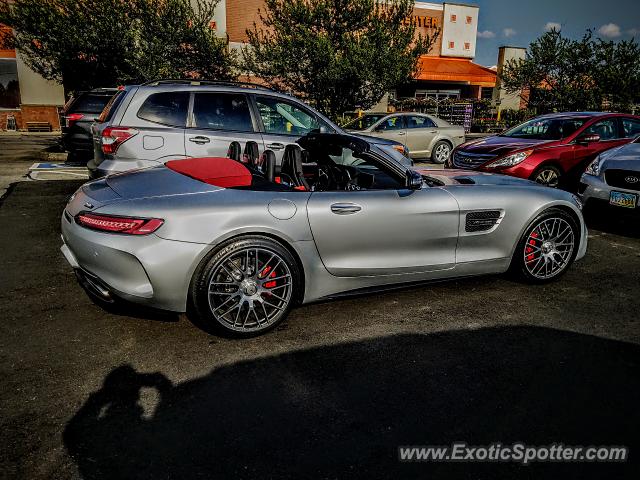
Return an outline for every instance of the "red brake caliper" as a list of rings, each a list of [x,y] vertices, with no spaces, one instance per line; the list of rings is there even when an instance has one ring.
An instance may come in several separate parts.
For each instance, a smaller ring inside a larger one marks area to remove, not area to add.
[[[535,250],[531,247],[536,245],[536,240],[539,236],[539,234],[535,231],[531,233],[530,237],[532,237],[528,242],[528,244],[525,250],[526,255],[526,261],[529,262],[533,261],[535,257],[533,251]]]
[[[267,266],[261,273],[261,278],[265,278],[268,274],[270,278],[275,278],[276,274],[275,270],[271,271],[273,269],[269,266]],[[275,287],[277,282],[275,281],[270,281],[263,284],[264,288],[273,288]],[[271,273],[269,274],[270,271]]]

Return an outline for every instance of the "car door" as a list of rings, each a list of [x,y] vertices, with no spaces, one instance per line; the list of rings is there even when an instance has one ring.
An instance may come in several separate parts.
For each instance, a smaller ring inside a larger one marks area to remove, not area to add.
[[[381,175],[381,181],[376,180],[373,188],[365,190],[335,191],[313,191],[306,206],[313,236],[322,261],[329,272],[337,276],[351,277],[417,273],[449,269],[454,267],[459,224],[459,211],[457,202],[448,192],[439,188],[424,187],[418,190],[410,190],[403,186],[404,180],[384,171],[374,162],[357,166],[376,178]]]
[[[262,128],[262,137],[265,149],[274,150],[277,165],[281,164],[285,147],[290,144],[294,144],[297,139],[313,130],[333,133],[334,129],[301,103],[269,95],[254,95],[255,109]]]
[[[192,157],[226,157],[231,141],[238,141],[243,149],[247,141],[257,141],[260,151],[264,150],[262,138],[252,117],[247,94],[241,93],[210,91],[197,91],[192,93],[191,105],[188,126],[185,133],[185,147],[186,155]]]
[[[374,136],[391,140],[406,144],[406,127],[404,115],[392,115],[384,118],[376,125],[372,129]]]
[[[592,160],[599,154],[604,151],[629,142],[630,138],[625,138],[622,132],[622,127],[621,123],[617,117],[610,117],[596,122],[589,126],[577,137],[576,146],[574,153],[574,164],[577,173],[581,173]],[[579,138],[585,135],[595,135],[599,135],[600,140],[596,142],[580,143]]]
[[[417,115],[409,115],[405,117],[406,123],[406,144],[412,156],[421,158],[428,157],[431,153],[431,148],[434,140],[438,133],[438,129],[436,125],[432,120],[425,116]]]

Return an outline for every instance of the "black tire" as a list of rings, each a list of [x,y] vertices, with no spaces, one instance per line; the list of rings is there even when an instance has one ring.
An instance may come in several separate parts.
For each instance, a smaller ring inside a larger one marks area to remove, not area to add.
[[[439,141],[433,146],[431,154],[431,159],[432,163],[441,164],[445,163],[451,153],[453,149],[451,144],[446,141],[442,140]],[[446,146],[446,155],[443,153]]]
[[[549,164],[550,165],[544,165],[540,167],[531,175],[530,179],[540,184],[547,186],[551,188],[557,188],[561,187],[563,180],[563,174],[561,170],[557,167]]]
[[[511,262],[510,270],[517,278],[527,283],[540,284],[551,282],[562,276],[568,269],[575,259],[580,243],[580,235],[581,231],[578,222],[572,215],[561,209],[555,208],[550,208],[539,215],[528,225],[518,243]],[[545,230],[549,233],[548,225],[553,225],[548,240],[540,237],[546,237]],[[573,244],[569,252],[566,244],[570,236]],[[566,231],[566,227],[571,228],[571,235]],[[545,272],[537,272],[540,268],[545,268]],[[545,242],[551,242],[553,247],[546,245]],[[554,234],[558,236],[557,240],[553,240]],[[547,271],[547,265],[551,265]],[[555,266],[560,263],[560,267]],[[545,227],[541,227],[544,223]]]
[[[196,270],[190,288],[190,309],[195,315],[198,325],[207,331],[228,337],[245,338],[260,335],[271,330],[284,321],[293,305],[297,303],[302,294],[302,285],[300,268],[291,253],[281,244],[267,237],[253,235],[233,239],[222,244],[207,256]],[[228,307],[233,309],[227,313]]]

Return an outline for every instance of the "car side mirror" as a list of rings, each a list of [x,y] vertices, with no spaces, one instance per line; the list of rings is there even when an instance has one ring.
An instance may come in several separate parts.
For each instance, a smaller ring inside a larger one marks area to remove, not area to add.
[[[413,170],[408,170],[406,174],[406,185],[408,189],[413,190],[418,190],[422,188],[423,180],[422,176],[417,172]]]
[[[577,138],[576,143],[584,145],[587,145],[591,143],[595,143],[600,141],[601,139],[600,135],[596,134],[585,134],[581,135]]]

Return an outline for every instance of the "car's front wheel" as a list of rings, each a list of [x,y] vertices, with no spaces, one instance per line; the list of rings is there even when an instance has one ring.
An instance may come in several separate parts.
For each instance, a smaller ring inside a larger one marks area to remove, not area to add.
[[[192,303],[196,314],[205,327],[211,327],[218,333],[239,337],[248,337],[261,334],[273,328],[285,319],[300,290],[300,272],[295,260],[289,251],[280,244],[268,238],[259,236],[248,236],[228,242],[222,245],[202,263],[195,274],[191,292]]]
[[[552,165],[544,165],[534,172],[531,179],[540,184],[553,188],[558,188],[560,185],[562,173],[558,168]]]
[[[512,271],[522,279],[530,283],[545,283],[555,279],[564,274],[574,260],[579,246],[580,236],[580,230],[577,221],[568,213],[561,209],[551,208],[542,213],[528,226],[519,242],[514,254],[511,265]]]
[[[432,150],[431,158],[432,162],[438,164],[442,164],[446,162],[450,155],[452,150],[451,146],[448,142],[444,141],[438,141],[434,146]]]

